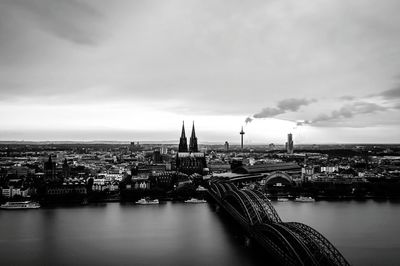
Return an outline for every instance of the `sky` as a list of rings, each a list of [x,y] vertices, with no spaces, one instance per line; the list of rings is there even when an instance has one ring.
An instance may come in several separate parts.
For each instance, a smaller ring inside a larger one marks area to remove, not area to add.
[[[189,136],[193,120],[199,142],[222,142],[238,143],[240,128],[244,127],[246,144],[283,144],[291,131],[295,143],[400,143],[400,21],[400,2],[396,0],[334,0],[262,0],[258,1],[214,0],[115,0],[0,0],[0,140],[73,140],[77,141],[104,140],[136,141],[169,140],[178,142],[183,119]]]

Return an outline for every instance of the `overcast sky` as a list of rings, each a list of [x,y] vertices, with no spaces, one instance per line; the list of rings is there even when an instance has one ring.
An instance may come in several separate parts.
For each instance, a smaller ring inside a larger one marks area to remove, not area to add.
[[[183,119],[189,130],[194,119],[199,141],[238,142],[240,127],[244,126],[246,143],[269,143],[284,144],[287,133],[293,132],[295,143],[379,142],[386,143],[400,142],[400,1],[396,0],[316,0],[205,1],[201,0],[161,1],[57,0],[0,0],[0,140],[178,140]]]

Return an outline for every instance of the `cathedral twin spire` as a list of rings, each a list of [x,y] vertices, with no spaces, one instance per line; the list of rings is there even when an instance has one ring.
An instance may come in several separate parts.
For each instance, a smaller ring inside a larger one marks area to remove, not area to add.
[[[197,139],[195,132],[194,121],[192,127],[191,139],[190,137],[189,151],[192,152],[198,152],[198,148]]]
[[[182,131],[180,139],[178,151],[181,152],[188,152],[187,137],[186,139],[184,123],[183,121],[182,130]],[[190,136],[189,152],[198,152],[198,148],[197,139],[195,132],[194,121],[193,123],[191,137]]]
[[[188,152],[187,139],[185,134],[185,130],[184,123],[183,121],[182,130],[182,131],[180,139],[178,151],[181,152]]]

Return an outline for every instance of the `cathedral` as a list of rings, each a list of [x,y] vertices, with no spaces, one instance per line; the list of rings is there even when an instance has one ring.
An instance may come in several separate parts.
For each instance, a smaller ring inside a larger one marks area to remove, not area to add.
[[[189,147],[188,147],[184,124],[183,122],[182,129],[176,160],[176,167],[178,171],[190,175],[196,173],[201,175],[204,173],[204,169],[207,167],[206,164],[205,153],[199,152],[198,147],[197,138],[196,136],[194,123],[193,121],[191,136],[189,142]]]

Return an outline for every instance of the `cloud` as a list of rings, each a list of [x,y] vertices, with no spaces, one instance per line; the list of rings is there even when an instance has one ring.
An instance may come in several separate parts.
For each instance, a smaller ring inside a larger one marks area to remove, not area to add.
[[[343,100],[350,101],[355,99],[355,97],[350,95],[345,95],[338,98],[341,100]]]
[[[343,119],[351,118],[355,116],[355,115],[364,114],[375,113],[380,111],[384,111],[388,108],[382,106],[375,103],[365,102],[357,102],[353,104],[347,104],[343,106],[338,110],[334,110],[330,115],[326,114],[322,114],[318,116],[314,119],[311,121],[315,124],[316,123],[327,121],[333,121]]]
[[[259,112],[253,115],[254,118],[265,118],[277,116],[277,115],[282,114],[286,111],[278,108],[273,108],[267,107],[265,108],[264,108]]]
[[[397,88],[391,88],[393,89],[386,90],[380,93],[379,96],[381,96],[385,98],[390,100],[391,99],[396,99],[400,98],[400,86],[395,87]]]
[[[298,111],[301,106],[305,106],[317,101],[314,99],[301,99],[289,98],[291,99],[286,99],[279,102],[278,104],[278,108],[284,112],[289,111]]]
[[[25,31],[29,28],[36,28],[51,35],[67,41],[82,45],[94,45],[98,43],[100,39],[101,23],[104,17],[98,10],[85,2],[72,0],[60,0],[56,1],[48,0],[24,1],[18,0],[6,1],[2,3],[4,12],[16,13],[19,18],[17,25],[22,28],[20,30]],[[3,22],[12,24],[12,19]],[[14,34],[20,34],[16,28]]]

